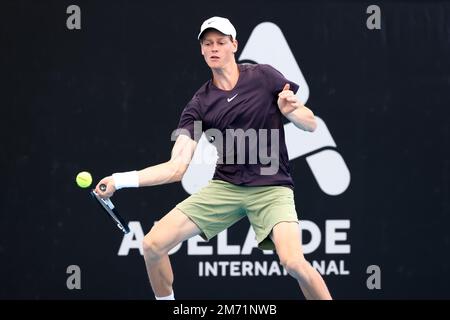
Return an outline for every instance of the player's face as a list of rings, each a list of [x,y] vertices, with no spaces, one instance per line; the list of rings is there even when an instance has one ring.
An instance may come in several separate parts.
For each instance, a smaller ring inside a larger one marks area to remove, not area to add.
[[[235,62],[234,54],[237,50],[237,41],[231,39],[231,37],[214,30],[212,30],[205,33],[201,42],[201,51],[204,58],[209,67],[213,69],[218,69],[223,68],[230,63]]]

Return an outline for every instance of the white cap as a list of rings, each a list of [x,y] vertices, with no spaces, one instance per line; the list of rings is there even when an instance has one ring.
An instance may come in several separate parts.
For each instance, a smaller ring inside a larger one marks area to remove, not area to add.
[[[225,18],[216,16],[208,19],[204,21],[202,25],[201,24],[200,32],[198,35],[198,39],[200,39],[203,33],[206,29],[211,29],[209,28],[215,29],[224,34],[230,36],[234,39],[232,40],[236,39],[236,30],[229,20]]]

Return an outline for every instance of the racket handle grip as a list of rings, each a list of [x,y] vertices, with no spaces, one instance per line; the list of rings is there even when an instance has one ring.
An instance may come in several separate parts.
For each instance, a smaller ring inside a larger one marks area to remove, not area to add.
[[[104,191],[102,192],[106,191],[107,188],[105,184],[101,184],[99,187],[101,191]]]

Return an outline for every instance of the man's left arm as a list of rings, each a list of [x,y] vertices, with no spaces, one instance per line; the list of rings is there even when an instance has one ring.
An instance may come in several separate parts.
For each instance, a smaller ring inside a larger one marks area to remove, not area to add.
[[[278,106],[282,114],[292,122],[297,127],[303,130],[312,132],[316,129],[317,125],[313,112],[302,103],[297,97],[290,89],[290,85],[286,84],[283,89],[279,94],[278,102]]]

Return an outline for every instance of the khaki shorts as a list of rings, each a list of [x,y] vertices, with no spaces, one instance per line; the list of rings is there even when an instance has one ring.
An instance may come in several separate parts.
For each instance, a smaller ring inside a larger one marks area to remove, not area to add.
[[[293,190],[284,186],[239,186],[220,180],[209,180],[208,185],[175,206],[185,214],[198,226],[201,231],[201,237],[205,240],[209,240],[244,217],[247,216],[255,232],[259,248],[272,250],[276,248],[269,236],[274,226],[281,222],[298,222],[294,199]]]

